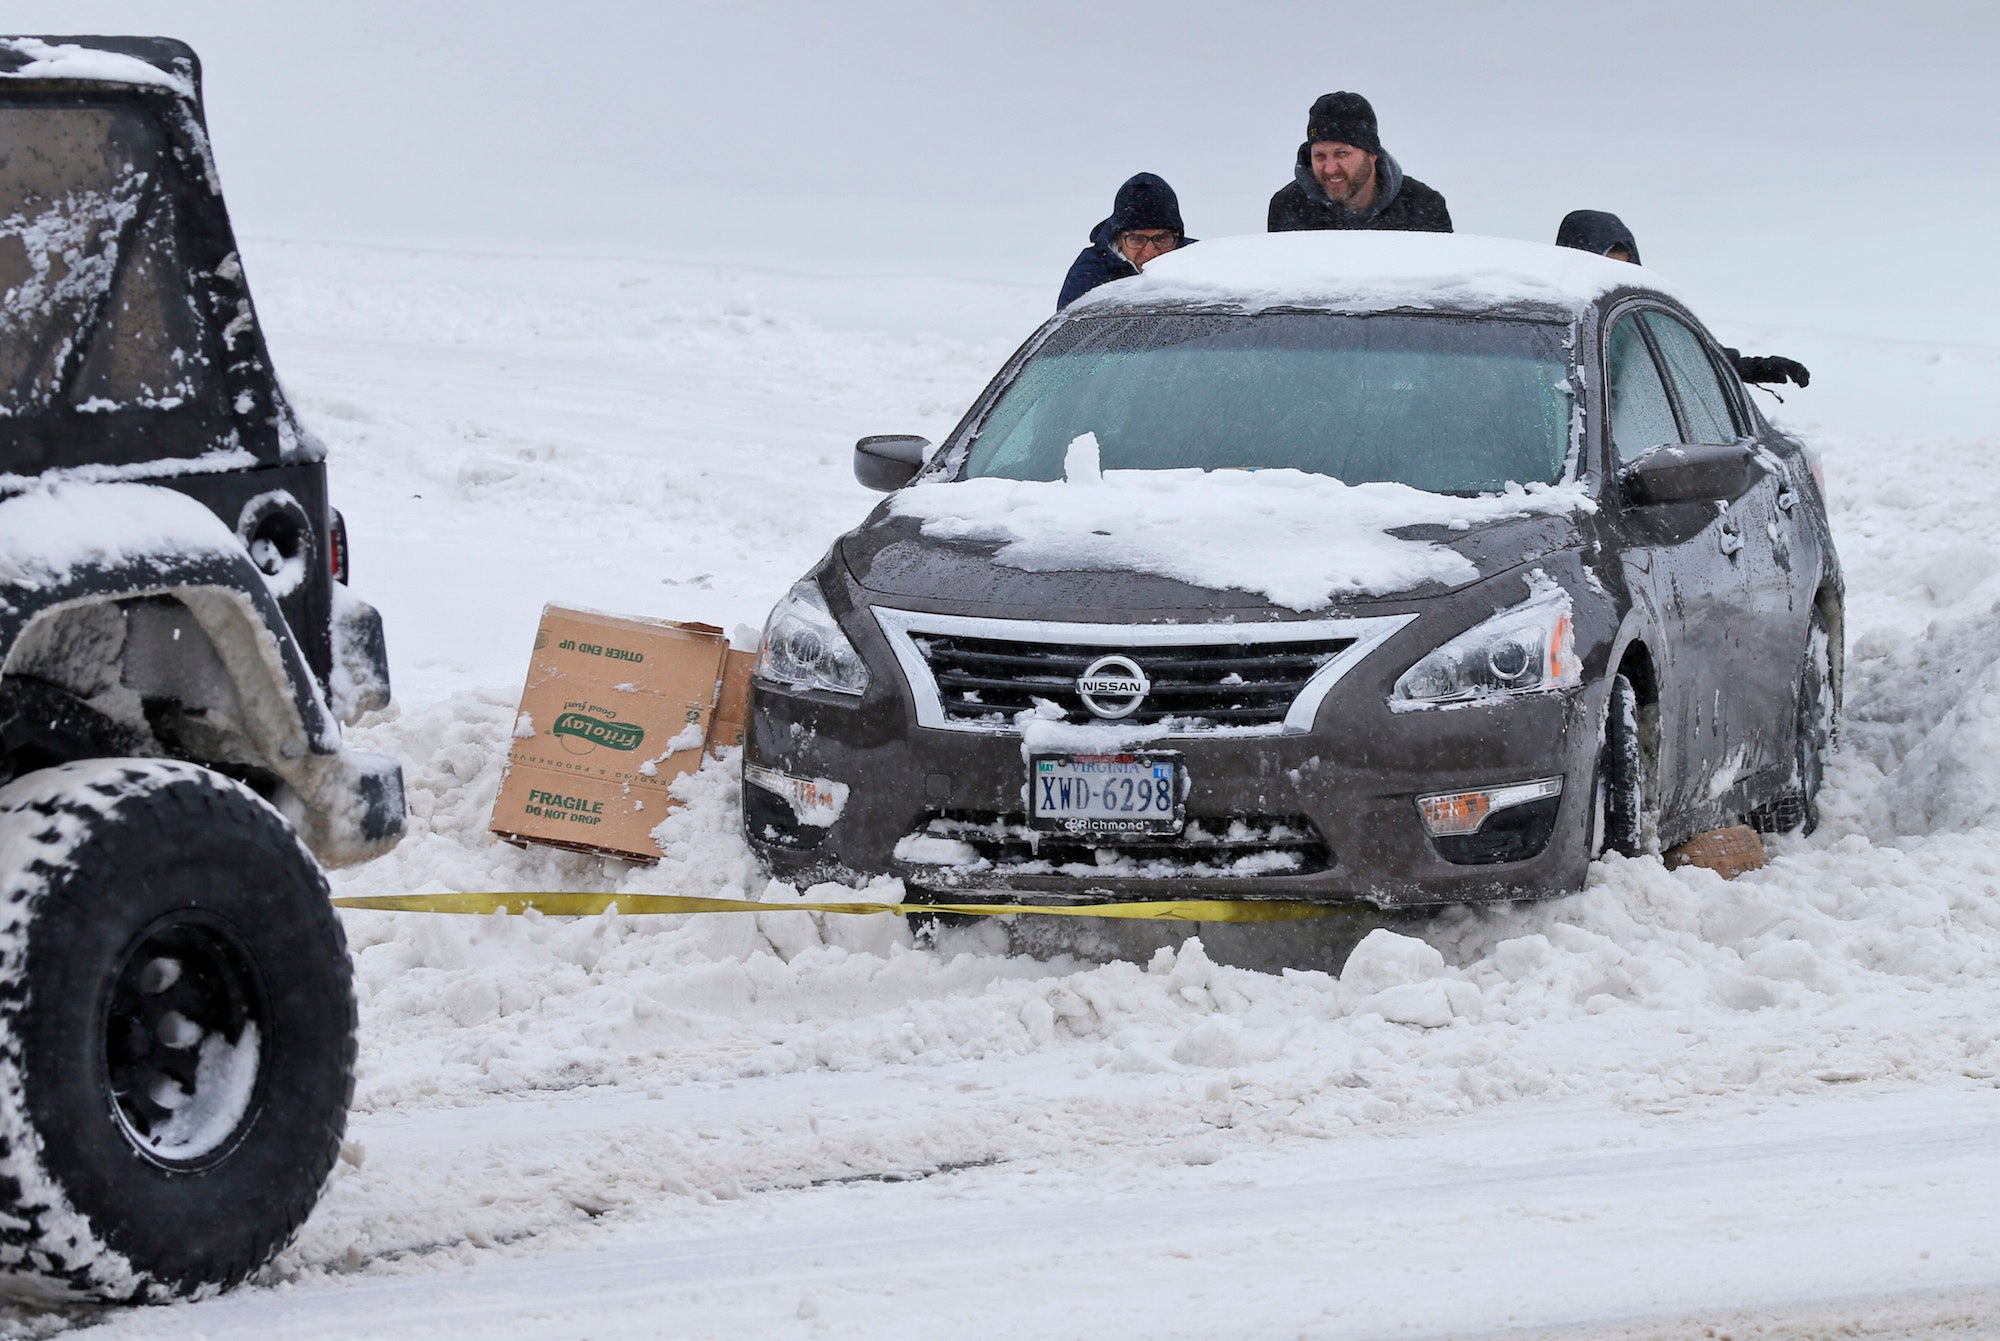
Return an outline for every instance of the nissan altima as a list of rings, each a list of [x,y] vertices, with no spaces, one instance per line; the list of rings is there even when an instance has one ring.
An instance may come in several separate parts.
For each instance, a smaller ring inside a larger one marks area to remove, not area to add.
[[[1163,258],[1052,317],[1003,367],[942,445],[895,435],[860,441],[856,474],[888,495],[770,614],[756,665],[744,757],[745,834],[770,867],[797,878],[899,876],[918,892],[997,890],[1054,903],[1186,895],[1414,904],[1542,896],[1577,889],[1598,854],[1655,851],[1725,823],[1808,830],[1839,702],[1843,586],[1812,455],[1763,417],[1712,337],[1672,288],[1643,268],[1551,247],[1455,235],[1303,233],[1209,241]]]

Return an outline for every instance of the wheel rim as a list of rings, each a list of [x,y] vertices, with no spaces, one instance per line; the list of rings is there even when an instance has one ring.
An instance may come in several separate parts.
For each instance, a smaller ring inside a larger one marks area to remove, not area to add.
[[[267,1000],[247,955],[232,930],[204,914],[189,909],[157,921],[140,935],[119,964],[104,1021],[102,1054],[112,1108],[120,1130],[136,1152],[156,1165],[179,1170],[203,1169],[225,1159],[252,1123],[269,1035]]]

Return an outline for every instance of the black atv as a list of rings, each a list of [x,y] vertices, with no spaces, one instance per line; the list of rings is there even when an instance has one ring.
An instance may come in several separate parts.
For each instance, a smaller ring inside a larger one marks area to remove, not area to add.
[[[338,1155],[352,1086],[355,1020],[348,956],[320,866],[361,862],[394,846],[405,825],[401,771],[394,759],[344,750],[340,727],[390,699],[383,638],[376,611],[348,593],[345,529],[328,502],[322,446],[301,427],[276,383],[223,203],[203,116],[198,59],[186,45],[156,38],[0,38],[0,1287],[39,1297],[135,1301],[203,1295],[239,1282],[289,1241],[314,1205]]]

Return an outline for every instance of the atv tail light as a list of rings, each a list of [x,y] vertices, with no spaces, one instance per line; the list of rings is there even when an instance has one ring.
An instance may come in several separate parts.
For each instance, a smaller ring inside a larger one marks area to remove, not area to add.
[[[349,583],[350,573],[348,535],[343,516],[338,510],[330,509],[329,543],[328,547],[330,571],[333,579],[343,584]]]
[[[1427,832],[1434,838],[1461,836],[1477,833],[1491,813],[1531,802],[1560,796],[1562,789],[1562,778],[1552,777],[1488,789],[1420,796],[1417,800],[1418,811]]]

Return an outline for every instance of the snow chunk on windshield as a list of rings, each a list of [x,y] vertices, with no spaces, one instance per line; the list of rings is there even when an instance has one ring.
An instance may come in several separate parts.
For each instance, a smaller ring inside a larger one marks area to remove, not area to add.
[[[1141,275],[1103,286],[1072,307],[1211,304],[1248,309],[1295,306],[1351,311],[1380,311],[1404,307],[1476,311],[1534,305],[1576,310],[1615,290],[1635,286],[1676,294],[1649,269],[1551,245],[1465,235],[1359,231],[1299,232],[1214,239],[1171,252],[1149,263]]]
[[[1373,482],[1355,485],[1293,469],[1246,471],[1178,470],[1106,471],[1091,488],[1058,481],[1023,481],[995,478],[919,483],[891,497],[890,513],[917,520],[929,538],[999,545],[996,562],[1034,572],[1125,570],[1152,573],[1207,588],[1245,590],[1300,612],[1325,607],[1338,598],[1396,593],[1429,583],[1458,585],[1478,578],[1476,565],[1447,546],[1388,534],[1395,529],[1421,525],[1474,526],[1514,516],[1586,512],[1594,506],[1580,486],[1534,486],[1474,497],[1433,494],[1395,483]]]

